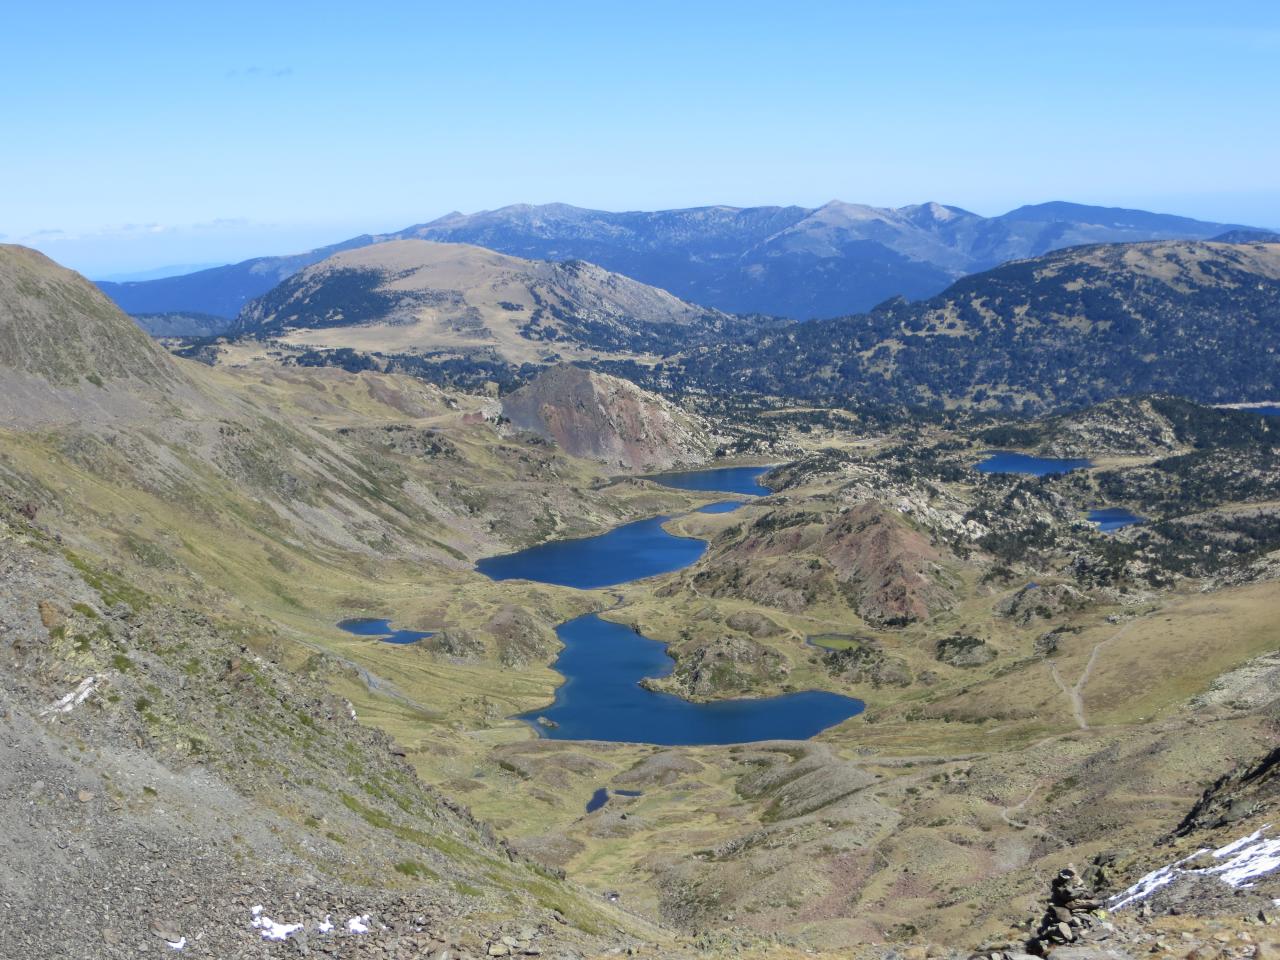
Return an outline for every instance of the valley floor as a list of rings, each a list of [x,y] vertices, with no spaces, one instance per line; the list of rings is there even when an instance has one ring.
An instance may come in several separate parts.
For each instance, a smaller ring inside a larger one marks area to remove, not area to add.
[[[695,512],[719,495],[677,490],[576,457],[501,423],[491,400],[380,374],[183,365],[190,398],[142,417],[33,423],[0,431],[4,535],[0,796],[7,956],[118,956],[168,952],[171,933],[189,956],[273,956],[298,947],[346,956],[691,954],[798,955],[811,950],[884,956],[891,949],[938,956],[1027,939],[1044,910],[1048,879],[1070,861],[1108,893],[1199,847],[1221,845],[1270,822],[1276,795],[1246,783],[1231,815],[1174,835],[1205,787],[1277,742],[1280,583],[1266,555],[1165,577],[1183,535],[1159,523],[1102,536],[1080,518],[1088,500],[1146,474],[1166,451],[1133,452],[1055,481],[976,477],[967,467],[989,444],[969,426],[793,429],[784,414],[746,461],[789,463],[770,477],[776,491],[729,514]],[[515,716],[553,701],[557,623],[602,610],[670,646],[677,667],[660,687],[698,701],[820,688],[864,699],[869,709],[810,740],[693,747],[541,739]],[[709,541],[706,556],[685,570],[597,591],[485,578],[472,569],[476,559],[657,514],[674,515],[669,530]],[[1274,929],[1251,921],[1280,890],[1270,873],[1252,889],[1148,920],[1120,910],[1110,937],[1126,951],[1182,956],[1205,939],[1224,955],[1244,957]],[[1254,535],[1217,517],[1268,510],[1277,498],[1251,495],[1196,509],[1205,544]],[[339,630],[350,617],[378,617],[434,636],[409,646]],[[305,924],[283,947],[264,939],[252,909],[276,922]]]

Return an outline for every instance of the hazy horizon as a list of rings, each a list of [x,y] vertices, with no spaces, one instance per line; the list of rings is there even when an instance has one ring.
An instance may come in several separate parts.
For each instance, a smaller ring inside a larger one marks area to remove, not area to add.
[[[356,223],[312,226],[242,223],[194,225],[188,230],[150,229],[145,225],[130,225],[118,231],[108,230],[83,234],[13,238],[0,235],[0,242],[20,243],[38,249],[59,262],[95,280],[123,282],[176,276],[265,256],[289,255],[333,244],[365,234],[391,233],[419,223],[425,223],[455,211],[445,211],[429,218],[414,218],[368,230]],[[1098,203],[1093,206],[1126,208],[1229,224],[1230,218],[1199,216],[1179,210],[1157,209],[1114,203]],[[998,216],[1023,204],[992,212],[976,210],[961,204],[924,200],[916,203],[937,202],[988,217]],[[196,251],[208,257],[200,262],[188,262],[179,255],[184,251]],[[796,206],[818,208],[822,203],[771,203],[750,206]],[[703,203],[692,207],[743,207],[747,204]],[[1064,198],[1030,201],[1027,205],[1063,200],[1073,203],[1081,202]],[[1272,224],[1240,222],[1244,226],[1274,229]],[[477,213],[513,205],[503,204],[463,213]],[[675,207],[656,207],[651,210],[683,209]],[[866,204],[880,208],[888,204]],[[162,259],[167,254],[172,254],[172,260]],[[860,203],[839,198],[842,202]]]

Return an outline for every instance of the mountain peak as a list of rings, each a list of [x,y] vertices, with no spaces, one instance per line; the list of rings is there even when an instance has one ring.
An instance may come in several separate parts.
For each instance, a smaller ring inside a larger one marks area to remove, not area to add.
[[[141,329],[86,278],[61,266],[39,252],[23,246],[0,244],[0,367],[41,378],[56,386],[71,386],[85,382],[99,384],[119,380],[132,380],[157,385],[173,380],[176,374],[169,356],[146,336]]]
[[[896,212],[918,223],[926,222],[947,223],[966,218],[975,218],[979,216],[959,207],[929,201],[921,204],[910,205],[899,208]]]
[[[37,251],[14,245],[0,245],[0,420],[16,423],[117,419],[129,413],[143,411],[147,402],[161,399],[183,379],[173,359],[87,279],[60,266]]]

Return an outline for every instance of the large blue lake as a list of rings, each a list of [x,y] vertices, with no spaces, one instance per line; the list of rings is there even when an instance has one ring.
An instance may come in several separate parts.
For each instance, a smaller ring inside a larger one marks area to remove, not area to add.
[[[663,644],[591,614],[561,624],[556,632],[565,646],[553,667],[565,677],[552,705],[520,716],[543,736],[559,739],[585,739],[677,745],[737,743],[768,739],[805,739],[862,711],[865,705],[859,700],[821,691],[809,691],[770,698],[694,703],[673,695],[650,691],[639,685],[642,679],[668,675],[675,665]],[[627,524],[594,537],[551,542],[520,552],[479,561],[476,569],[496,580],[524,579],[586,589],[609,586],[680,569],[700,559],[707,546],[704,541],[673,536],[662,529],[663,516]],[[757,481],[767,467],[744,467],[650,477],[657,482],[683,489],[751,495],[769,494]],[[728,512],[741,504],[729,500],[702,508],[703,512]]]
[[[549,542],[512,554],[481,559],[476,570],[495,580],[525,579],[585,589],[611,586],[677,570],[696,562],[706,550],[706,542],[667,534],[662,525],[669,517],[661,516],[628,523],[596,536]],[[722,492],[756,496],[771,492],[757,481],[770,467],[736,467],[656,475],[648,478],[670,487],[707,492]],[[728,512],[741,505],[736,501],[726,501],[705,506],[699,512],[713,513]]]
[[[641,678],[667,676],[675,666],[663,644],[637,633],[628,626],[612,623],[591,614],[563,623],[556,631],[565,646],[553,667],[567,679],[557,690],[554,705],[519,716],[545,736],[553,739],[598,740],[676,745],[729,744],[771,739],[805,739],[862,711],[865,705],[859,700],[823,691],[808,691],[770,698],[694,703],[673,695],[648,690],[638,685]],[[550,726],[538,722],[540,717],[556,725]]]
[[[1087,459],[1073,459],[1049,458],[1005,451],[990,451],[988,457],[975,465],[975,469],[984,473],[1008,473],[1041,476],[1066,472],[1091,466],[1091,461]]]
[[[552,541],[517,553],[481,559],[477,564],[477,570],[495,580],[524,579],[585,589],[615,585],[676,570],[689,565],[701,557],[707,546],[705,541],[674,536],[663,529],[662,524],[668,517],[660,516],[625,524],[597,536],[568,540]]]

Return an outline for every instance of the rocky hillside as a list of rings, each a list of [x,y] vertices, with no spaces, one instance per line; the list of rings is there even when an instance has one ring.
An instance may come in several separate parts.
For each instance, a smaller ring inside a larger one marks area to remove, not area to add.
[[[98,421],[140,412],[186,394],[189,384],[167,353],[150,340],[143,331],[87,280],[29,248],[0,244],[0,419],[7,425],[44,423],[61,420]]]
[[[407,238],[474,244],[528,259],[585,260],[687,299],[737,313],[763,313],[800,319],[834,316],[867,309],[896,295],[913,299],[935,295],[956,278],[1003,262],[1080,244],[1168,239],[1209,239],[1240,227],[1140,211],[1057,202],[1025,206],[990,219],[953,206],[927,202],[894,209],[837,201],[816,208],[715,206],[648,212],[605,212],[561,204],[517,205],[471,214],[455,213],[387,235],[358,237],[337,245],[288,257],[263,258],[164,280],[102,285],[129,313],[200,311],[228,317],[293,273],[340,250]]]
[[[691,584],[709,596],[735,596],[784,610],[799,611],[818,603],[835,602],[847,604],[863,621],[880,626],[897,626],[928,619],[954,603],[949,563],[924,533],[912,528],[899,514],[877,503],[865,502],[840,510],[773,509],[740,530],[730,530],[693,571]]]
[[[612,929],[607,944],[635,942],[623,929],[643,929],[512,853],[460,806],[419,781],[399,744],[360,722],[351,703],[331,691],[334,678],[353,673],[351,665],[274,640],[250,622],[218,622],[203,611],[141,591],[63,548],[36,515],[33,519],[0,498],[0,714],[6,733],[0,748],[0,839],[6,852],[0,874],[7,906],[0,957],[262,956],[276,943],[349,957],[485,956],[602,949],[601,939],[582,928]]]
[[[961,280],[936,298],[913,304],[898,299],[864,315],[797,325],[735,345],[701,349],[656,373],[665,383],[717,392],[748,389],[777,395],[835,399],[850,395],[874,401],[1035,411],[1064,405],[1081,406],[1115,396],[1154,391],[1174,392],[1204,402],[1230,402],[1270,396],[1280,375],[1280,356],[1258,346],[1274,341],[1280,309],[1280,245],[1164,242],[1079,247],[1013,263]]]
[[[229,332],[231,336],[273,337],[290,346],[435,357],[485,357],[516,365],[585,357],[667,353],[683,344],[701,343],[753,328],[752,324],[680,300],[668,293],[580,261],[558,263],[517,259],[473,246],[405,240],[344,252],[303,270],[266,295],[246,306]]]
[[[175,373],[167,355],[153,345],[137,326],[85,279],[29,248],[0,244],[0,367],[44,379],[56,386],[71,386],[86,382],[100,386],[107,381],[130,380],[153,387],[173,381]]]
[[[981,431],[978,436],[993,447],[1033,448],[1044,455],[1060,457],[1087,457],[1168,454],[1195,448],[1221,450],[1263,444],[1274,436],[1273,423],[1266,417],[1245,409],[1212,408],[1168,394],[1113,399],[1078,411],[1017,424],[1006,424]]]
[[[619,378],[563,364],[543,372],[531,382],[503,398],[502,411],[515,427],[554,441],[564,452],[631,469],[660,470],[679,465],[696,465],[708,460],[712,446],[707,424],[664,399]]]

